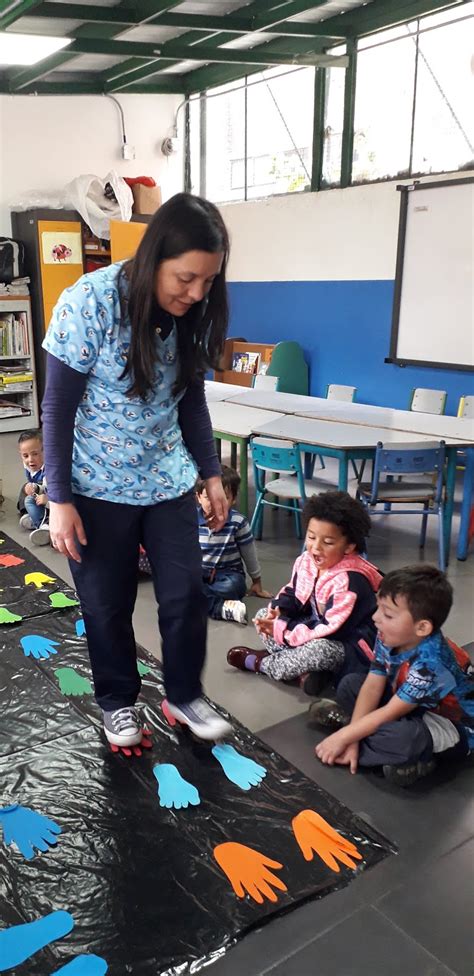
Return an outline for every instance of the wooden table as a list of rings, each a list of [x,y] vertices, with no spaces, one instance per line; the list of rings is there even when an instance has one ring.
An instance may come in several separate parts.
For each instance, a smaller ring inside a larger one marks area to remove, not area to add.
[[[284,418],[284,414],[235,405],[229,402],[209,402],[209,409],[214,437],[219,441],[227,441],[231,443],[231,465],[236,466],[237,446],[239,450],[239,471],[241,479],[240,494],[240,509],[243,515],[248,515],[248,447],[253,427],[268,421],[278,421]]]
[[[287,439],[297,442],[302,452],[338,458],[339,464],[338,486],[340,490],[347,490],[349,460],[373,459],[378,441],[387,444],[401,444],[424,443],[431,438],[427,435],[403,430],[336,422],[295,415],[286,415],[279,419],[258,424],[253,429],[254,434]],[[445,548],[447,562],[450,548],[452,522],[457,450],[474,446],[474,437],[469,441],[445,437],[448,464],[446,484],[446,503],[444,513]]]

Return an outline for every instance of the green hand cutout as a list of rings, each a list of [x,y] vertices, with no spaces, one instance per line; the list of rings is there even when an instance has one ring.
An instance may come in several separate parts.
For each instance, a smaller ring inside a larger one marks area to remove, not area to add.
[[[15,623],[22,620],[22,616],[12,613],[6,608],[0,606],[0,624],[10,624]]]
[[[71,600],[67,595],[61,592],[57,592],[49,595],[49,599],[51,604],[53,608],[62,608],[79,605],[79,601],[75,600]]]
[[[150,672],[150,668],[142,662],[141,661],[137,661],[137,668],[140,676],[144,676]]]
[[[74,668],[64,667],[55,670],[55,675],[58,680],[61,693],[66,696],[75,696],[79,697],[85,695],[93,695],[93,689],[90,681],[77,673]]]

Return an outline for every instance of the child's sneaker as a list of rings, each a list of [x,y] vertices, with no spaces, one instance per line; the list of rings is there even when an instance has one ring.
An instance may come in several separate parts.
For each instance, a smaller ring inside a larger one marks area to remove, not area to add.
[[[40,546],[44,546],[50,544],[50,536],[49,525],[47,522],[43,522],[40,527],[34,529],[30,534],[30,540],[33,545]]]
[[[182,724],[187,726],[199,738],[208,741],[220,740],[231,732],[231,725],[211,708],[203,698],[198,698],[191,702],[178,705],[167,702],[167,708],[172,717]]]
[[[329,683],[333,676],[331,672],[325,671],[311,671],[300,676],[299,683],[301,690],[307,695],[316,698],[322,694],[323,690]]]
[[[411,786],[420,779],[432,773],[436,767],[436,760],[423,761],[398,765],[383,765],[383,772],[385,779],[392,784],[403,788]]]
[[[222,609],[222,618],[223,620],[236,622],[243,625],[247,624],[247,610],[245,605],[242,601],[236,600],[225,600]]]
[[[112,711],[102,711],[104,727],[104,731],[107,739],[112,745],[116,745],[122,747],[128,747],[140,744],[142,737],[142,728],[137,709],[132,706],[128,706]]]
[[[317,700],[310,706],[308,716],[308,724],[311,728],[316,727],[341,728],[349,723],[349,717],[339,705],[336,701],[328,699],[322,698]]]
[[[34,525],[32,520],[29,514],[25,513],[20,517],[19,522],[20,527],[25,531],[30,531],[34,529]]]

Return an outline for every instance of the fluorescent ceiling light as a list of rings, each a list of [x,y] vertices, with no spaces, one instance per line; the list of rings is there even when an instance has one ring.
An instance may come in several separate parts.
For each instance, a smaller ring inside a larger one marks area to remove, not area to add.
[[[56,37],[5,32],[0,32],[0,65],[32,65],[62,49],[71,43],[71,39],[62,37]]]

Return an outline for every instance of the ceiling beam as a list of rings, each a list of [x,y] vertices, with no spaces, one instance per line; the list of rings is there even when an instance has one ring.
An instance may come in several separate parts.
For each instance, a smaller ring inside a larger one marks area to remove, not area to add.
[[[149,60],[155,58],[167,61],[194,60],[206,63],[214,63],[272,66],[287,65],[321,66],[324,61],[324,66],[345,67],[347,63],[346,57],[333,57],[309,51],[300,53],[270,51],[266,43],[249,50],[240,50],[200,45],[190,47],[183,43],[174,45],[172,50],[168,45],[77,37],[76,35],[67,51],[76,54],[90,54],[131,57]]]
[[[341,30],[349,37],[357,37],[388,27],[396,25],[442,8],[457,7],[467,4],[470,0],[461,0],[457,3],[450,3],[445,0],[377,0],[361,7],[327,19],[324,23],[327,30]]]
[[[267,9],[265,13],[258,13],[253,17],[254,30],[276,27],[279,24],[294,16],[322,5],[326,0],[286,0],[286,2],[273,4],[273,10],[268,11],[268,3],[265,5]]]
[[[34,8],[40,6],[42,0],[21,0],[14,8],[12,5],[12,0],[1,0],[0,5],[0,30],[4,30],[13,23],[25,15],[34,11]]]
[[[113,7],[105,7],[78,3],[68,4],[43,2],[35,12],[35,16],[45,18],[53,17],[63,19],[81,20],[98,23],[115,23],[131,27],[135,26],[139,20],[138,7],[129,7],[119,4]],[[170,12],[159,15],[153,22],[155,26],[175,27],[206,32],[226,31],[236,35],[251,34],[255,30],[252,18],[227,15],[222,16],[179,13]],[[313,37],[326,36],[323,23],[282,23],[274,29],[264,27],[264,33],[274,33],[280,36],[301,37]],[[328,35],[337,39],[340,35]]]

